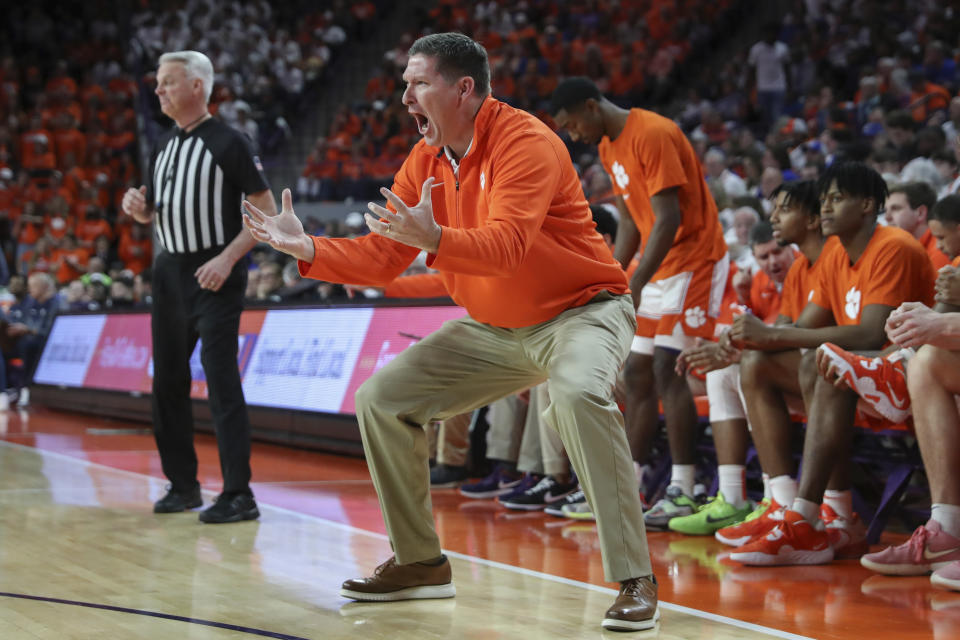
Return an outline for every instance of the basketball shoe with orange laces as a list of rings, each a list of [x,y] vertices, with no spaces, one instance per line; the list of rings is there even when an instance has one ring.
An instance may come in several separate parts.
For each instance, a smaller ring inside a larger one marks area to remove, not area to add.
[[[748,517],[744,522],[722,528],[716,531],[714,535],[717,540],[729,546],[740,547],[755,538],[766,534],[782,521],[783,507],[771,498],[765,498]]]
[[[853,391],[884,418],[895,423],[901,423],[911,415],[911,404],[906,382],[904,360],[898,351],[886,358],[878,357],[867,357],[849,352],[831,343],[823,343],[817,350],[828,358],[839,375]]]
[[[800,513],[790,510],[783,510],[783,520],[766,535],[755,539],[730,553],[729,559],[749,565],[812,565],[830,563],[834,558],[834,551],[825,528],[821,525],[815,526],[805,520]]]
[[[828,538],[835,554],[835,558],[859,558],[869,551],[869,544],[867,540],[867,529],[858,514],[854,513],[851,519],[841,517],[828,504],[822,504],[820,510],[820,517],[825,526]]]

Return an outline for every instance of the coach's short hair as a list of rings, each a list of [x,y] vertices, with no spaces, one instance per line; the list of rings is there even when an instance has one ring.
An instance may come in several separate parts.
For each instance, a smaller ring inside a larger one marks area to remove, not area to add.
[[[178,62],[183,64],[188,77],[200,79],[204,89],[205,101],[209,102],[214,83],[214,70],[210,59],[204,54],[197,51],[185,50],[161,54],[159,64]]]
[[[421,55],[436,59],[436,71],[451,83],[464,76],[470,76],[474,81],[475,90],[478,95],[485,96],[490,93],[490,69],[486,50],[482,45],[461,33],[453,32],[446,32],[424,36],[416,40],[408,51],[408,56]]]

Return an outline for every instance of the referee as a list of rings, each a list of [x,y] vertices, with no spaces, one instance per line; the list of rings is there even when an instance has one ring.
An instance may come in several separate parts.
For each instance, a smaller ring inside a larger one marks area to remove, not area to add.
[[[237,361],[239,324],[247,278],[246,255],[256,242],[242,226],[241,201],[245,197],[274,216],[277,208],[259,163],[243,134],[212,118],[207,106],[213,85],[213,67],[206,55],[192,50],[162,54],[159,60],[156,91],[162,111],[177,125],[159,139],[152,155],[147,185],[125,192],[121,209],[141,223],[154,222],[161,249],[153,266],[152,338],[154,363],[152,397],[153,427],[164,473],[170,481],[168,493],[154,504],[154,513],[174,513],[202,506],[193,438],[189,360],[199,337],[201,341],[201,358],[218,445],[224,489],[213,505],[198,515],[202,522],[220,523],[254,519],[260,516],[250,488],[250,428]]]

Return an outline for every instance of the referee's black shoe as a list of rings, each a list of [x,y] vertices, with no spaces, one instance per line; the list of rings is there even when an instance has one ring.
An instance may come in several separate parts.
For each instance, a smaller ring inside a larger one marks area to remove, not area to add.
[[[168,492],[164,497],[154,503],[153,509],[154,513],[176,513],[202,506],[202,502],[200,486],[198,485],[191,489],[185,491],[181,491],[173,488],[171,484],[167,486]]]
[[[227,523],[258,519],[260,514],[253,496],[247,493],[223,493],[218,496],[214,504],[199,514],[199,521],[207,523]]]

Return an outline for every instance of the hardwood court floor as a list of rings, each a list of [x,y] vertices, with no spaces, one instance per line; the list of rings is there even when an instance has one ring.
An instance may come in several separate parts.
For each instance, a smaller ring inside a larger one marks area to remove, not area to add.
[[[599,622],[614,593],[603,579],[594,527],[535,514],[512,514],[490,502],[465,500],[452,490],[433,493],[438,529],[453,563],[458,595],[455,600],[378,604],[351,603],[336,594],[342,579],[366,574],[390,554],[373,489],[362,461],[258,444],[253,449],[254,488],[263,513],[260,522],[201,526],[194,513],[154,516],[149,504],[162,494],[164,483],[150,433],[141,425],[36,409],[0,414],[0,636],[3,640],[85,638],[246,638],[331,639],[352,638],[500,640],[510,638],[658,638],[672,640],[746,638],[960,638],[960,594],[933,589],[926,578],[883,578],[849,561],[821,567],[745,568],[716,560],[722,547],[713,540],[651,532],[650,543],[661,590],[663,622],[652,632],[621,634],[601,631]],[[201,480],[215,494],[219,481],[215,444],[209,436],[198,436]]]

